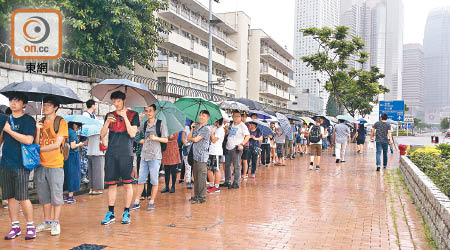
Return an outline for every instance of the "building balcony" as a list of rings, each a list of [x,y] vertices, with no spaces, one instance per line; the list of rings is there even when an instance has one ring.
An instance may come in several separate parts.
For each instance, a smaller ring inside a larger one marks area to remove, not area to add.
[[[287,76],[286,76],[272,68],[273,67],[264,67],[260,68],[260,74],[261,76],[266,78],[269,80],[274,81],[287,87],[295,87],[294,81]]]
[[[168,20],[173,23],[180,24],[184,28],[189,28],[193,34],[201,34],[200,36],[204,39],[208,39],[209,29],[209,25],[207,20],[205,20],[198,15],[195,15],[191,12],[181,7],[181,5],[174,4],[172,1],[169,1],[169,8],[158,13],[162,17]],[[215,27],[213,27],[213,43],[225,48],[229,51],[237,51],[237,43],[226,35],[226,34]],[[225,23],[221,20],[222,24],[225,28],[233,30]]]
[[[207,48],[177,33],[173,33],[166,34],[160,34],[166,39],[162,46],[168,49],[172,49],[176,52],[180,52],[192,57],[192,59],[198,60],[203,62],[207,62],[209,57]],[[237,71],[237,64],[233,61],[213,51],[213,66],[219,65],[220,69],[224,69],[227,71]]]
[[[279,100],[285,102],[292,101],[296,98],[294,96],[289,94],[288,92],[277,88],[271,85],[268,85],[264,87],[260,87],[260,95],[263,95],[273,99]]]
[[[289,73],[294,72],[294,68],[292,64],[292,62],[287,60],[272,49],[268,47],[263,46],[260,51],[261,55],[261,57],[268,61],[271,64],[276,66],[284,71]]]

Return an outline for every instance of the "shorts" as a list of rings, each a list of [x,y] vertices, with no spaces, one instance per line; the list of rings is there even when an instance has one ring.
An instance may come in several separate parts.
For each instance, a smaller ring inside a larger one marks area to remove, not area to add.
[[[124,184],[132,184],[133,178],[131,177],[133,165],[133,156],[125,156],[105,154],[105,184],[109,185],[113,185],[118,184],[120,179],[121,179]]]
[[[221,156],[217,155],[209,155],[209,157],[207,163],[207,170],[213,171],[214,172],[219,171],[220,165],[219,167]]]
[[[276,145],[276,149],[277,157],[283,157],[283,155],[284,143],[277,143]]]
[[[138,183],[139,184],[145,184],[147,181],[147,177],[150,173],[150,184],[154,185],[158,185],[159,171],[161,164],[161,159],[146,161],[142,159],[141,159],[139,172]]]
[[[26,168],[14,169],[2,168],[0,171],[0,185],[2,188],[2,199],[5,200],[11,199],[13,198],[19,201],[25,200],[29,200],[28,183],[29,179],[30,171],[25,169]]]
[[[250,152],[249,151],[249,147],[244,147],[242,155],[241,160],[248,160]]]
[[[41,166],[41,167],[35,169],[34,176],[34,180],[36,185],[36,189],[38,197],[40,204],[48,204],[50,203],[54,206],[59,206],[64,204],[63,195],[64,175],[64,171],[63,167],[59,168],[49,168]]]
[[[301,138],[300,140],[300,144],[303,145],[307,145],[307,139],[305,138]]]
[[[356,138],[358,139],[356,139],[357,145],[363,145],[365,143],[365,139]]]
[[[322,144],[310,144],[310,152],[312,156],[321,156],[322,154]]]
[[[303,140],[299,137],[296,137],[296,142],[297,144],[301,144],[301,140]]]

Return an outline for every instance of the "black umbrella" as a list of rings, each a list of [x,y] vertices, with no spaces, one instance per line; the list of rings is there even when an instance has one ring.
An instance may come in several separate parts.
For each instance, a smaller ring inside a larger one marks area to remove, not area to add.
[[[234,98],[230,100],[234,101],[239,102],[249,107],[249,109],[254,110],[263,110],[263,109],[262,105],[255,101],[245,98]]]
[[[316,118],[320,118],[323,119],[323,126],[325,127],[329,127],[331,124],[329,120],[324,116],[315,116],[314,115],[313,120],[316,120]]]
[[[295,121],[303,122],[302,121],[299,117],[298,117],[294,115],[290,114],[286,114],[285,116],[289,119]]]
[[[22,93],[28,97],[29,101],[41,102],[45,97],[51,96],[57,100],[61,104],[83,103],[82,102],[75,92],[71,89],[67,87],[57,84],[47,82],[31,81],[26,81],[24,82],[18,82],[9,84],[0,90],[0,92],[7,97],[11,96],[13,94],[18,92]]]

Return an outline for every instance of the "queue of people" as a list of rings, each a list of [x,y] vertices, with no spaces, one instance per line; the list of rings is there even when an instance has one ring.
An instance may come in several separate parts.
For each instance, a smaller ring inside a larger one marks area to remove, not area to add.
[[[76,122],[67,122],[56,114],[60,105],[55,98],[48,97],[43,100],[43,119],[37,121],[22,112],[28,101],[27,97],[19,93],[10,97],[11,116],[7,119],[0,117],[0,125],[5,124],[0,140],[3,144],[3,153],[0,166],[3,197],[9,201],[8,207],[12,227],[4,239],[13,239],[21,234],[18,218],[20,205],[27,221],[25,239],[34,239],[37,232],[50,231],[51,236],[61,234],[60,219],[62,204],[75,202],[74,193],[80,190],[83,177],[83,159],[87,164],[86,176],[90,195],[100,195],[106,184],[108,198],[106,211],[100,225],[108,225],[116,220],[116,200],[118,183],[122,183],[125,191],[121,224],[131,223],[131,211],[141,209],[142,200],[147,199],[146,211],[156,210],[160,171],[164,170],[164,186],[160,193],[175,193],[178,176],[180,171],[179,184],[186,182],[186,188],[194,191],[189,203],[200,204],[207,202],[207,195],[220,193],[222,188],[239,189],[241,182],[249,178],[256,178],[257,166],[285,166],[287,161],[298,156],[309,155],[309,169],[319,171],[322,153],[328,145],[335,146],[336,163],[345,162],[346,147],[351,137],[350,129],[342,119],[334,128],[324,127],[322,118],[317,118],[310,125],[290,123],[291,133],[286,133],[275,120],[267,124],[272,133],[264,135],[258,126],[256,114],[250,114],[252,119],[247,119],[247,113],[233,110],[231,120],[227,121],[222,118],[209,124],[210,114],[207,110],[199,110],[198,122],[187,121],[185,130],[170,134],[166,123],[156,118],[157,109],[155,104],[145,107],[142,115],[127,108],[125,92],[117,91],[110,95],[115,110],[106,115],[99,135],[94,135],[84,138],[77,135],[82,125]],[[30,172],[21,165],[21,153],[20,144],[39,144],[41,167],[34,169],[34,180],[39,201],[43,208],[44,220],[36,228],[33,219],[33,210],[29,198],[28,183]],[[380,155],[383,150],[383,166],[387,167],[387,147],[390,136],[389,128],[382,115],[382,121],[375,124],[370,135],[372,140],[376,129],[377,153],[377,172],[381,164]],[[358,144],[358,151],[362,153],[366,133],[363,125],[355,134]],[[96,102],[89,100],[86,104],[88,110],[82,115],[95,119]],[[85,154],[79,152],[84,146]],[[143,122],[144,115],[148,120]],[[67,196],[62,195],[67,190]]]

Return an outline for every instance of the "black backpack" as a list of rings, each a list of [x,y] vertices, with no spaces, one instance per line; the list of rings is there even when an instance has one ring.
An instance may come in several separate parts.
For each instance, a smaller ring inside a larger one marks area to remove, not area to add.
[[[156,133],[158,137],[161,137],[161,125],[162,121],[158,119],[156,122]],[[160,143],[161,148],[161,152],[164,152],[165,151],[167,147],[167,143]],[[146,121],[144,125],[144,134],[147,128],[148,122],[148,121]]]
[[[310,131],[309,138],[311,143],[316,143],[320,142],[322,136],[321,135],[321,128],[319,126],[313,125],[312,129],[311,127],[311,133]]]

